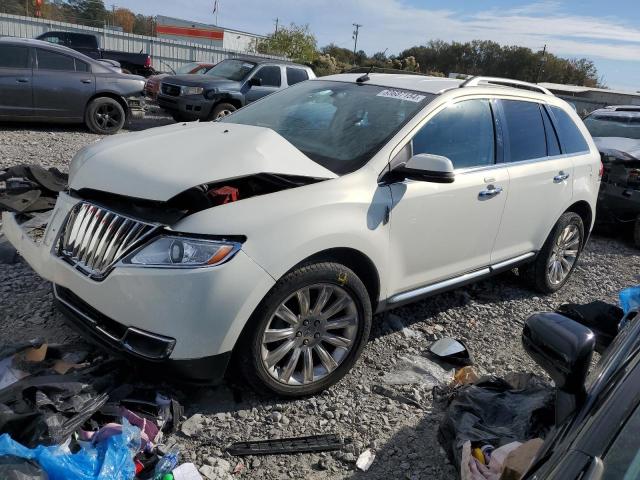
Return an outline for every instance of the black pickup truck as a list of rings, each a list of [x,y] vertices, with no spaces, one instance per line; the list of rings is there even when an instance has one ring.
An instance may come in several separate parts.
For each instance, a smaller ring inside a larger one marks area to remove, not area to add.
[[[151,56],[145,53],[130,53],[126,52],[100,49],[97,36],[92,34],[58,31],[49,31],[35,38],[46,41],[54,44],[66,46],[97,60],[110,60],[118,62],[125,73],[130,73],[147,77],[156,73],[151,64]]]

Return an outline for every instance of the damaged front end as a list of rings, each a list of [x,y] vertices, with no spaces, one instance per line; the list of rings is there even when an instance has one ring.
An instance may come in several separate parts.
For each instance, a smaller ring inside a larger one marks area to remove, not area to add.
[[[635,222],[640,214],[640,158],[625,152],[613,149],[601,149],[601,154],[603,165],[603,175],[598,202],[598,219],[600,223],[628,223]]]

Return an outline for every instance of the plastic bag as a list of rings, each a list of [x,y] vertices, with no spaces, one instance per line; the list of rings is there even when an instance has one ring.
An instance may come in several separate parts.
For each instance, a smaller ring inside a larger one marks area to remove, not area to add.
[[[140,445],[140,430],[123,418],[123,434],[110,437],[94,446],[86,446],[76,453],[70,453],[68,449],[58,446],[39,446],[33,449],[25,447],[11,439],[7,433],[0,436],[0,455],[11,455],[22,458],[35,460],[49,476],[50,480],[132,480],[135,476],[135,467],[133,458]]]
[[[622,290],[619,295],[620,305],[623,310],[625,314],[634,309],[640,307],[640,286],[635,286]]]
[[[472,447],[488,444],[498,447],[514,441],[522,442],[537,437],[542,437],[554,423],[555,407],[555,392],[552,387],[533,375],[527,374],[509,374],[504,379],[495,377],[482,377],[474,384],[464,386],[456,390],[438,431],[438,438],[453,464],[459,467],[464,443],[470,440]]]

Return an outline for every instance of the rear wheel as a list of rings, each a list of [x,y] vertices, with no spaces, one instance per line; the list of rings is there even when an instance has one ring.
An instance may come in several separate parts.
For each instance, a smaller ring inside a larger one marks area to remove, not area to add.
[[[235,106],[229,103],[224,102],[218,104],[214,106],[210,115],[210,120],[216,121],[221,119],[237,110]]]
[[[337,263],[319,263],[302,267],[288,274],[278,282],[257,309],[236,350],[249,385],[255,386],[259,390],[287,397],[296,397],[314,394],[338,382],[349,370],[360,355],[367,341],[371,325],[372,311],[367,289],[353,271]]]
[[[560,218],[552,230],[534,262],[521,268],[521,272],[533,288],[543,293],[552,293],[560,289],[566,282],[575,268],[580,254],[584,245],[584,227],[582,219],[579,215],[573,212],[566,212]]]
[[[100,97],[91,101],[88,106],[85,115],[85,123],[92,132],[105,135],[115,134],[123,127],[126,121],[126,112],[120,103],[115,99],[108,97]]]

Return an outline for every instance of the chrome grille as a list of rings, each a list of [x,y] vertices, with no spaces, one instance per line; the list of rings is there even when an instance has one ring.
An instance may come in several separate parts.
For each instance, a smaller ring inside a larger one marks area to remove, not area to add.
[[[139,221],[116,213],[104,208],[86,202],[82,202],[75,206],[70,213],[60,234],[57,246],[57,254],[92,278],[103,278],[114,264],[157,229],[157,226]]]

